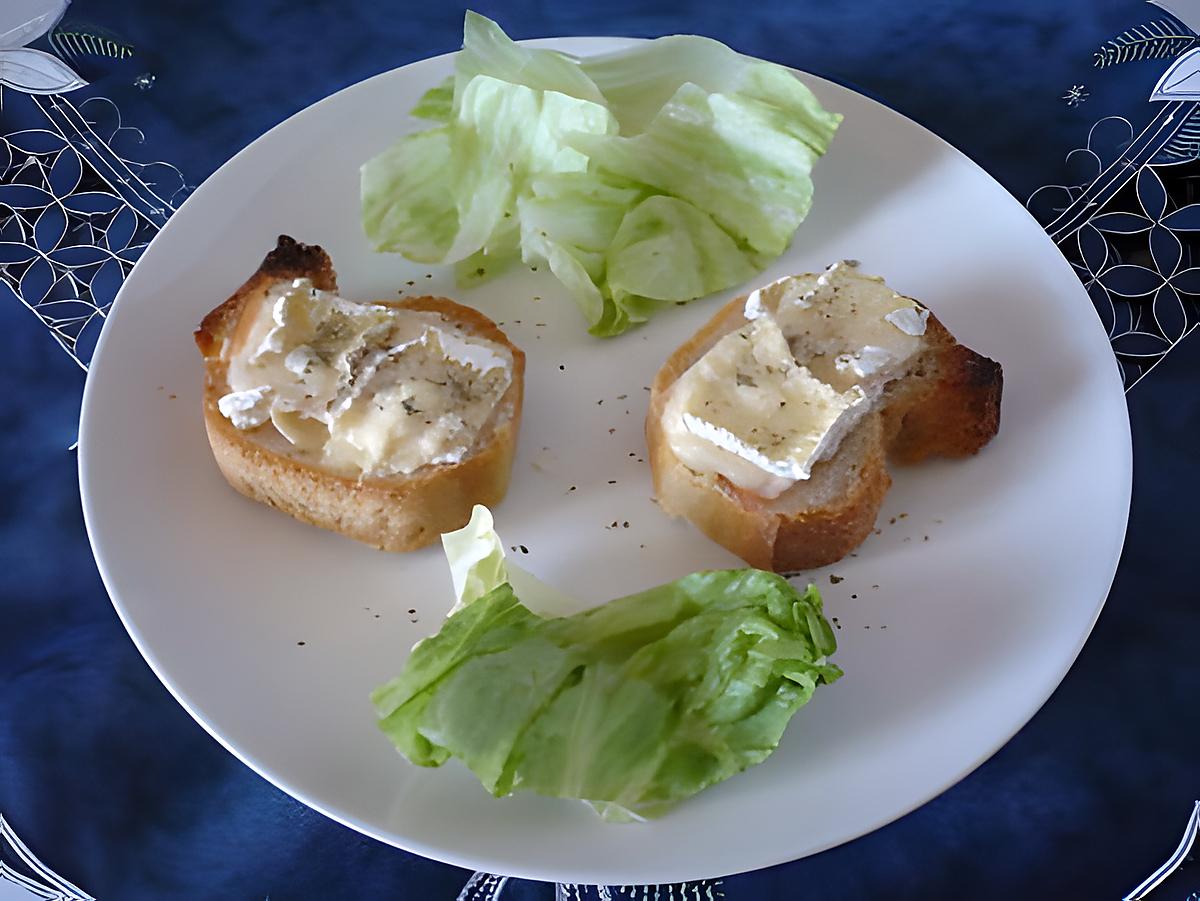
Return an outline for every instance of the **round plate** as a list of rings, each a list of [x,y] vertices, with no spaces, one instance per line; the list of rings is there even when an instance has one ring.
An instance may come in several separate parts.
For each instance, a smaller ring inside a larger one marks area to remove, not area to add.
[[[231,752],[286,792],[344,824],[397,846],[461,866],[544,880],[620,884],[714,877],[787,861],[836,845],[891,821],[953,784],[999,748],[1044,702],[1073,662],[1104,602],[1122,546],[1131,484],[1131,445],[1123,393],[1108,342],[1086,294],[1061,254],[1019,204],[967,158],[910,120],[845,88],[805,75],[825,106],[846,116],[829,154],[817,164],[815,206],[788,251],[757,282],[855,257],[902,292],[925,300],[960,340],[1003,364],[1006,381],[1000,435],[978,457],[898,469],[874,536],[843,562],[814,574],[836,626],[845,677],[796,715],[776,755],[650,824],[606,825],[581,804],[529,796],[494,799],[458,763],[427,771],[404,762],[376,727],[368,692],[400,670],[412,643],[437,629],[453,598],[440,548],[392,556],[302,524],[239,496],[224,483],[211,457],[201,420],[201,361],[190,336],[198,321],[252,273],[281,232],[328,248],[346,296],[363,300],[421,293],[452,295],[492,315],[528,355],[525,414],[509,497],[495,511],[499,531],[527,569],[596,603],[736,559],[681,521],[670,520],[653,504],[642,429],[651,378],[668,354],[738,290],[674,309],[616,339],[591,339],[573,306],[548,274],[523,271],[473,291],[457,291],[449,271],[369,252],[359,226],[358,167],[418,123],[401,113],[453,69],[450,56],[397,69],[341,91],[282,123],[233,158],[186,200],[135,267],[109,317],[87,383],[80,434],[82,500],[94,552],[117,611],[146,660],[183,706]],[[627,40],[582,38],[539,43],[582,55],[615,49]]]

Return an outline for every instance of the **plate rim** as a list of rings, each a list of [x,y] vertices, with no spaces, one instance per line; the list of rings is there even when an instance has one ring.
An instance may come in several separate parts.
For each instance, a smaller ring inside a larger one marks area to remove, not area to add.
[[[509,877],[551,882],[569,881],[551,865],[512,865],[487,854],[461,853],[450,847],[434,846],[381,830],[333,806],[321,802],[274,775],[269,764],[242,752],[216,730],[192,705],[186,693],[167,677],[158,659],[123,608],[98,548],[101,516],[89,502],[88,445],[84,437],[96,427],[91,426],[95,379],[86,378],[79,417],[77,470],[85,530],[101,580],[122,625],[154,675],[189,716],[234,757],[274,787],[331,820],[388,845],[439,862],[470,870],[485,870]],[[1001,740],[951,776],[935,780],[942,784],[908,805],[798,854],[768,854],[729,873],[690,867],[685,875],[669,870],[658,883],[717,879],[801,860],[861,838],[908,815],[957,785],[997,753],[1040,712],[1073,667],[1106,604],[1122,558],[1131,507],[1133,471],[1132,431],[1127,403],[1121,403],[1118,427],[1122,486],[1120,532],[1106,586],[1076,644],[1059,672]],[[1010,203],[1018,207],[1051,245],[1058,264],[1069,269],[1069,263],[1027,208],[983,167],[932,129],[900,112],[856,86],[779,63],[799,75],[852,92],[881,112],[925,133],[980,175]],[[342,95],[416,65],[456,55],[457,50],[411,61],[342,87],[285,118],[245,145],[203,180],[167,221],[151,243],[168,230],[204,184],[216,177],[272,134]],[[608,42],[613,50],[652,39],[609,35],[534,38],[517,42],[532,47],[545,46],[570,52],[571,46]],[[1108,377],[1114,391],[1125,397],[1115,357]],[[102,329],[92,359],[101,360],[111,328]],[[141,263],[140,257],[120,288],[111,308],[122,302],[126,286]],[[1082,285],[1071,271],[1081,300],[1091,304]],[[601,881],[584,880],[583,884],[609,884]],[[1104,329],[1098,316],[1094,328]],[[604,868],[597,864],[595,874]]]

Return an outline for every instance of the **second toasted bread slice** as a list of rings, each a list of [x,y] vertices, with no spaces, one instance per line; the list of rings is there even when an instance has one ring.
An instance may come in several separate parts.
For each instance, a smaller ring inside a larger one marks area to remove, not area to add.
[[[842,389],[860,381],[868,386],[869,402],[831,454],[812,463],[808,475],[771,498],[734,483],[720,472],[699,471],[683,462],[673,447],[663,420],[678,380],[725,336],[744,328],[760,304],[757,293],[731,301],[667,359],[652,385],[646,430],[657,501],[666,512],[689,519],[703,533],[754,566],[784,572],[816,568],[840,560],[869,536],[890,483],[887,462],[914,463],[931,456],[967,457],[982,448],[998,431],[1002,378],[1000,365],[958,343],[934,315],[905,297],[922,329],[918,340],[907,345],[909,354],[884,378],[853,378],[841,359],[835,368],[824,352],[797,361],[836,380],[848,374]],[[822,352],[833,346],[828,335],[805,332],[800,341]],[[815,275],[795,277],[805,286],[817,284]]]

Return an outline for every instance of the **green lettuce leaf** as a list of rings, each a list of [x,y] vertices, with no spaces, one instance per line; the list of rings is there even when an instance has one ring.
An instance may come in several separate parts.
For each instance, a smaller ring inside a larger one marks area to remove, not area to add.
[[[742,55],[714,39],[691,35],[674,35],[632,45],[626,49],[581,60],[580,67],[596,86],[619,122],[621,135],[631,136],[643,132],[681,87],[689,83],[707,93],[742,96],[768,104],[781,112],[779,127],[809,138],[812,150],[819,154],[826,150],[842,117],[824,110],[810,90],[783,67]]]
[[[694,84],[685,84],[676,91],[642,133],[634,136],[572,134],[571,145],[589,158],[594,170],[647,185],[654,191],[687,201],[708,215],[735,240],[770,259],[781,254],[812,205],[811,171],[817,155],[806,138],[817,140],[817,134],[791,122],[789,114],[754,97],[738,94],[709,93]],[[795,77],[783,73],[803,93],[812,96]]]
[[[443,548],[450,570],[455,599],[451,615],[503,585],[510,584],[520,594],[524,607],[545,618],[568,615],[585,608],[582,603],[545,583],[532,574],[507,560],[502,542],[494,529],[494,521],[490,510],[482,505],[474,505],[469,523],[461,529],[442,535]]]
[[[531,195],[518,201],[522,258],[527,265],[546,264],[556,278],[565,285],[587,321],[595,327],[617,307],[603,289],[608,251],[616,237],[628,210],[645,192],[636,186],[598,178],[585,172],[565,172],[541,177],[531,184]]]
[[[375,250],[399,253],[418,262],[456,264],[456,275],[462,285],[484,280],[509,269],[518,257],[517,198],[529,193],[529,181],[541,174],[587,170],[587,158],[567,145],[564,135],[615,132],[616,124],[598,92],[574,62],[556,52],[523,48],[508,39],[493,21],[468,12],[464,32],[464,48],[456,60],[456,76],[425,93],[411,114],[446,123],[439,128],[407,136],[362,167],[361,189],[364,232]]]
[[[451,128],[444,127],[409,135],[364,165],[361,171],[363,227],[376,250],[400,252],[412,260],[423,262],[439,262],[445,257],[459,230],[459,217],[454,198],[452,172],[445,164],[452,151]]]
[[[441,535],[443,550],[449,566],[456,601],[450,615],[509,581],[502,542],[494,529],[494,521],[490,510],[482,505],[474,505],[468,524],[461,529]]]
[[[413,117],[420,118],[442,123],[446,123],[450,121],[453,115],[454,88],[455,82],[454,77],[449,77],[437,86],[425,92],[410,112]]]
[[[655,818],[679,802],[765,759],[776,747],[789,720],[811,697],[817,686],[835,681],[842,672],[826,660],[837,648],[814,586],[800,594],[779,575],[754,569],[703,572],[569,616],[533,612],[515,592],[490,520],[477,510],[470,526],[444,541],[460,603],[437,634],[417,644],[402,674],[371,695],[383,730],[411,763],[433,767],[457,757],[498,797],[519,790],[589,802],[607,820]]]
[[[582,61],[557,52],[517,45],[492,20],[468,11],[454,77],[426,92],[411,114],[443,124],[439,128],[407,137],[363,167],[363,226],[372,247],[423,262],[454,264],[457,282],[466,288],[487,281],[521,263],[548,268],[568,290],[594,335],[616,335],[670,303],[684,302],[744,283],[784,250],[812,205],[812,164],[826,150],[842,117],[824,110],[808,88],[781,66],[745,57],[714,40],[676,35]]]
[[[626,295],[641,295],[652,299],[679,302],[720,290],[749,278],[757,271],[753,262],[712,218],[692,204],[675,196],[653,195],[640,203],[625,216],[608,249],[607,272],[609,287],[616,301]]]
[[[543,173],[587,170],[587,159],[564,142],[565,134],[601,134],[615,127],[614,119],[603,106],[559,93],[543,92],[480,74],[472,79],[464,91],[454,124],[453,167],[457,174],[456,184],[459,231],[445,259],[453,263],[482,249],[491,237],[516,210],[516,202],[532,178]]]
[[[512,41],[497,23],[469,9],[465,14],[463,50],[456,58],[455,88],[454,95],[456,104],[474,76],[482,74],[539,91],[560,93],[579,100],[603,104],[604,98],[597,87],[574,59],[556,51],[524,47]]]

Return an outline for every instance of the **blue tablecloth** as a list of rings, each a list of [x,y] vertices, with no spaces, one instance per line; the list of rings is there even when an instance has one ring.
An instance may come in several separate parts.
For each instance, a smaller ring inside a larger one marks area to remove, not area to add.
[[[263,781],[210,739],[159,684],[118,622],[98,577],[84,534],[72,451],[83,376],[27,310],[12,302],[0,310],[0,812],[44,862],[99,899],[372,897],[454,899],[469,874],[369,840],[309,810]],[[1129,394],[1135,449],[1135,485],[1126,551],[1109,602],[1079,660],[1043,710],[997,755],[947,793],[888,827],[813,858],[725,881],[730,899],[1121,897],[1172,850],[1200,787],[1199,603],[1190,572],[1200,498],[1200,339],[1184,343]],[[782,0],[718,4],[633,0],[601,4],[526,2],[479,3],[515,37],[696,32],[714,36],[739,49],[851,84],[916,119],[965,151],[1022,201],[1043,184],[1071,182],[1063,156],[1086,141],[1091,124],[1109,114],[1144,123],[1156,113],[1146,98],[1166,63],[1151,59],[1094,69],[1093,51],[1124,30],[1165,15],[1139,0],[1015,0],[1009,3]],[[145,156],[176,163],[194,185],[266,129],[321,97],[380,71],[458,47],[462,8],[415,2],[236,0],[161,3],[156,0],[76,0],[70,15],[109,29],[134,44],[137,56],[96,84],[146,136]],[[551,887],[510,884],[506,898],[550,898]],[[131,76],[146,70],[156,77],[150,90],[135,89]],[[1078,84],[1082,103],[1063,99]]]

